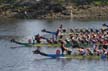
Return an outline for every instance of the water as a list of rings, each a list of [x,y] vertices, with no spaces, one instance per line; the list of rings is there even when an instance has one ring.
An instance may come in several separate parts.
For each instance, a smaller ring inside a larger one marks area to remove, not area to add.
[[[64,28],[101,28],[101,25],[104,23],[108,23],[108,21],[85,21],[87,22],[68,20],[58,20],[54,21],[38,20],[8,20],[10,21],[3,20],[5,21],[0,21],[0,71],[92,71],[107,71],[108,69],[108,60],[80,60],[58,59],[52,59],[48,58],[38,55],[33,55],[32,51],[36,49],[37,48],[21,48],[13,49],[9,47],[12,47],[19,46],[19,45],[12,43],[9,40],[13,38],[14,38],[20,41],[24,41],[27,42],[27,39],[32,38],[32,36],[38,34],[38,33],[42,35],[46,35],[41,32],[41,29],[45,28],[52,31],[55,31],[57,27],[61,24],[63,24]],[[44,47],[40,49],[47,53],[55,53],[56,48],[50,48]]]

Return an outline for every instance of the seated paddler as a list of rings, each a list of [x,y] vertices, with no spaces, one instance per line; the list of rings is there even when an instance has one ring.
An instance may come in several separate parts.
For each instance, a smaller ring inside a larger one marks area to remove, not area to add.
[[[44,38],[38,34],[36,36],[35,34],[35,39],[37,43],[41,43],[41,39]]]
[[[53,41],[52,40],[47,38],[43,36],[41,36],[38,34],[36,35],[35,36],[35,40],[37,43],[41,43],[41,39],[43,39],[47,41],[47,43],[53,44],[51,43],[55,42]]]

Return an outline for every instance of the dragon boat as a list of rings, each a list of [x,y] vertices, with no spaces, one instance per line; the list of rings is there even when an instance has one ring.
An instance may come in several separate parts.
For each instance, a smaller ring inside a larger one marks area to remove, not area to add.
[[[39,43],[41,44],[37,43],[28,43],[17,41],[13,39],[12,38],[11,42],[14,43],[28,47],[41,47],[45,46],[52,47],[59,47],[60,45],[61,44],[56,44],[52,43],[54,44],[44,43]]]
[[[34,43],[24,42],[18,41],[14,39],[12,39],[11,42],[17,44],[22,45],[28,47],[46,47],[44,46],[51,47],[60,47],[61,44],[59,43]],[[92,45],[89,44],[85,44],[87,43],[81,44],[83,43],[75,44],[71,44],[70,42],[66,42],[68,43],[64,46],[69,47],[78,48],[78,46],[83,47],[88,47]]]
[[[106,55],[98,55],[100,56],[96,55],[77,55],[71,54],[73,55],[61,54],[49,54],[42,52],[38,50],[33,51],[33,54],[40,54],[42,56],[53,58],[63,58],[76,59],[88,59],[88,60],[92,59],[96,60],[103,59],[108,59],[108,56]]]

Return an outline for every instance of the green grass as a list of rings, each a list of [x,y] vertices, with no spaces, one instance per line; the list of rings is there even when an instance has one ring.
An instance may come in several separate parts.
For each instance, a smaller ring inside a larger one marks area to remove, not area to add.
[[[108,5],[108,1],[106,2],[98,1],[94,1],[94,4],[98,6],[104,5]]]

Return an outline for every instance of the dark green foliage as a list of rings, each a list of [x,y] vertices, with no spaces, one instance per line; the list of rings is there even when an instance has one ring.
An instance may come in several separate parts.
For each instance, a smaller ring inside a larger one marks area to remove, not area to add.
[[[87,5],[95,2],[101,4],[107,4],[108,2],[108,0],[40,0],[44,2],[44,3],[48,2],[48,3],[52,1],[53,2],[60,4],[63,4],[69,2],[73,2],[77,5]],[[19,1],[27,1],[25,0],[0,0],[0,4],[5,3],[6,3],[10,4],[15,3]]]
[[[105,5],[108,4],[108,0],[73,0],[73,2],[77,5],[88,5],[94,3],[101,5]]]
[[[74,3],[76,3],[76,5],[85,5],[90,4],[95,0],[73,0]]]
[[[51,4],[47,6],[47,10],[55,12],[61,12],[66,9],[64,8],[66,7],[61,6],[63,5],[57,4]]]
[[[10,3],[10,4],[15,2],[17,0],[0,0],[0,4],[3,3]]]

